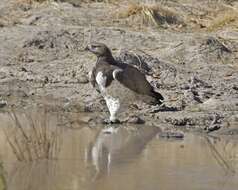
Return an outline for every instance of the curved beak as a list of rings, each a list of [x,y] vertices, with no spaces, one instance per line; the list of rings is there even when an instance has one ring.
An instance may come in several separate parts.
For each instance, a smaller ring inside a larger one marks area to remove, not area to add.
[[[89,51],[90,50],[88,46],[88,44],[84,49],[85,51]]]
[[[92,48],[90,44],[86,46],[84,50],[87,51],[91,51]]]

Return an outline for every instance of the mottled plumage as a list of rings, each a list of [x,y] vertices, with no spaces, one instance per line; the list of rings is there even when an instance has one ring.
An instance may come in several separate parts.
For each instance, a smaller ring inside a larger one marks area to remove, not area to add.
[[[86,49],[93,53],[97,56],[97,60],[96,64],[92,70],[90,74],[90,81],[93,86],[101,93],[104,98],[106,102],[111,116],[110,119],[113,122],[117,121],[116,115],[120,108],[120,98],[111,95],[111,94],[107,93],[107,89],[115,79],[117,81],[122,85],[127,88],[138,94],[149,96],[153,98],[157,104],[160,104],[164,97],[159,93],[154,91],[153,87],[150,84],[146,79],[145,75],[138,70],[138,69],[133,66],[127,64],[119,63],[114,59],[109,48],[105,45],[101,43],[93,43],[88,45]]]

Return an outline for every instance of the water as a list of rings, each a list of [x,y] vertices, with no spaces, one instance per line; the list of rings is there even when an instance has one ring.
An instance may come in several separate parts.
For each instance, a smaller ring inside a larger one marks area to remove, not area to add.
[[[0,189],[20,190],[115,190],[119,189],[132,190],[175,190],[179,189],[190,190],[236,190],[238,187],[238,141],[230,140],[227,138],[216,138],[189,134],[185,134],[184,140],[167,140],[159,137],[160,129],[148,126],[124,126],[117,128],[108,128],[101,126],[93,127],[89,127],[79,120],[74,126],[69,127],[63,116],[45,113],[36,112],[32,114],[12,113],[0,113],[1,122],[0,137],[0,158],[1,162],[0,173]],[[74,118],[85,117],[77,113]],[[32,126],[36,127],[36,131],[32,130]]]

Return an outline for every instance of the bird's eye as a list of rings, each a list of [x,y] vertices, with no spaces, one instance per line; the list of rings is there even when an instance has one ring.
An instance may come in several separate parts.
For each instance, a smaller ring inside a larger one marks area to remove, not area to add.
[[[98,47],[95,45],[90,46],[94,49]]]

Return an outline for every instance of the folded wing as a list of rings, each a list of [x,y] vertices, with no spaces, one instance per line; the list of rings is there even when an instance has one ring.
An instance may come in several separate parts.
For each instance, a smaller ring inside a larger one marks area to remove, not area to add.
[[[146,79],[144,75],[140,71],[135,68],[131,66],[128,66],[124,69],[115,69],[113,72],[113,78],[117,80],[126,87],[132,90],[137,93],[147,95],[149,95],[153,88],[150,84]]]
[[[132,66],[129,65],[122,69],[115,69],[113,72],[113,77],[114,79],[119,81],[122,85],[139,94],[144,95],[150,96],[156,99],[156,100],[159,104],[161,102],[159,101],[164,99],[162,95],[159,93],[154,91],[153,87],[150,84],[146,79],[145,75],[139,71],[139,70]]]

